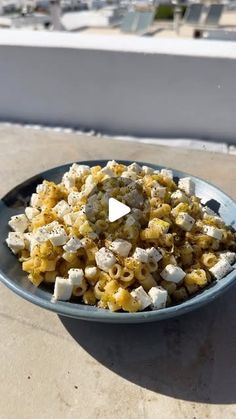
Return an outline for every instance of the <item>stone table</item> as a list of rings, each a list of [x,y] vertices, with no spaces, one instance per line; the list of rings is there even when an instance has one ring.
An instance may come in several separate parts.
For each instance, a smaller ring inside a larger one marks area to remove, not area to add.
[[[143,325],[120,325],[98,324],[63,318],[37,307],[15,295],[4,286],[0,285],[1,306],[0,311],[0,419],[173,419],[207,419],[235,418],[236,414],[236,322],[235,309],[236,287],[232,288],[214,302],[194,312],[175,319]],[[1,195],[26,178],[46,169],[68,162],[79,160],[106,158],[138,160],[156,163],[179,169],[204,178],[214,183],[235,199],[236,167],[236,156],[140,144],[59,132],[37,130],[0,125],[0,151]]]

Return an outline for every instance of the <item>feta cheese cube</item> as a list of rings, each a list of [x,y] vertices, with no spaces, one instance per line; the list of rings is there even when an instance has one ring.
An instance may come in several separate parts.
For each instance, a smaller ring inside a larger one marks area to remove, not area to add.
[[[211,268],[209,270],[216,279],[221,279],[227,275],[227,274],[233,270],[233,268],[230,264],[226,259],[222,259],[219,261]]]
[[[112,169],[108,167],[104,167],[101,171],[102,173],[108,177],[115,177],[115,175]]]
[[[42,243],[48,240],[49,238],[49,232],[46,227],[40,227],[35,231],[33,236],[35,241],[39,243]]]
[[[31,244],[33,240],[33,233],[24,233],[25,246],[25,250],[26,249],[31,251],[32,247],[31,248]]]
[[[36,193],[33,193],[31,196],[30,202],[30,206],[36,208],[41,208],[43,204],[42,198]]]
[[[60,246],[64,245],[67,241],[68,240],[68,236],[67,236],[66,232],[63,227],[60,226],[52,230],[49,234],[49,239],[54,246]]]
[[[148,294],[151,299],[151,308],[154,310],[165,308],[167,300],[168,295],[167,291],[163,288],[159,286],[155,287],[153,287],[149,290]]]
[[[179,267],[172,264],[168,264],[160,274],[160,275],[164,280],[177,283],[181,282],[184,277],[185,277],[186,273]]]
[[[14,254],[18,254],[17,253],[25,248],[25,244],[24,237],[23,233],[19,232],[9,232],[8,236],[6,240],[7,245],[11,250]]]
[[[53,208],[54,212],[55,211],[59,218],[63,218],[63,216],[71,211],[71,210],[68,204],[65,200],[60,200]]]
[[[85,187],[83,191],[83,194],[86,196],[88,196],[93,190],[96,186],[96,183],[92,175],[88,175],[88,177],[86,179],[85,183]]]
[[[116,259],[113,253],[108,249],[104,247],[103,246],[100,250],[95,253],[95,258],[97,266],[102,270],[106,272],[108,272],[111,267],[116,263]]]
[[[74,268],[68,271],[69,278],[68,279],[69,283],[73,285],[74,286],[81,286],[84,278],[84,273],[82,269]]]
[[[36,189],[36,193],[47,193],[49,189],[48,185],[43,183],[38,185],[37,185]]]
[[[189,201],[189,199],[186,194],[182,191],[178,189],[179,190],[177,190],[171,194],[171,200],[174,205],[176,205],[182,202],[184,202],[188,203]]]
[[[56,300],[61,300],[66,301],[70,300],[72,294],[73,286],[68,280],[68,279],[61,277],[56,277],[55,281],[53,299]]]
[[[28,220],[25,214],[20,214],[11,217],[9,223],[8,223],[9,225],[14,231],[24,233],[27,228],[29,224]]]
[[[131,292],[132,297],[133,297],[140,303],[140,307],[139,310],[141,311],[145,309],[146,308],[151,305],[152,301],[150,297],[143,288],[144,287],[140,286],[139,287],[135,289],[132,291]]]
[[[132,245],[132,244],[125,240],[121,239],[116,239],[110,244],[109,249],[116,254],[121,255],[119,256],[127,257],[131,249]]]
[[[223,236],[223,230],[213,226],[211,226],[207,225],[203,227],[203,232],[210,237],[215,238],[213,239],[221,240]]]
[[[75,186],[76,180],[76,175],[73,173],[67,172],[63,175],[62,179],[62,183],[65,187],[68,191],[69,190]]]
[[[195,192],[195,184],[191,178],[190,177],[187,177],[179,179],[178,185],[179,189],[183,190],[187,195],[193,195]]]
[[[75,211],[77,212],[70,212],[64,215],[63,218],[65,224],[69,226],[73,226],[76,221],[76,220],[80,215],[81,217],[81,215],[80,211]]]
[[[135,172],[131,171],[124,171],[121,175],[122,178],[127,178],[135,181],[137,178],[137,174]]]
[[[186,231],[190,231],[192,228],[195,222],[195,219],[188,214],[189,213],[184,212],[180,212],[176,218],[175,223],[184,230]]]
[[[73,163],[73,164],[70,168],[69,172],[72,173],[77,173],[75,174],[79,177],[84,176],[89,174],[91,169],[90,170],[90,166],[86,165],[80,165],[76,163]]]
[[[137,221],[134,216],[130,215],[128,215],[125,222],[126,226],[132,226],[137,225]]]
[[[173,179],[173,171],[169,169],[163,168],[160,173],[162,175],[170,178]]]
[[[145,175],[148,175],[153,173],[154,171],[154,169],[148,166],[144,166],[146,165],[142,166],[142,170]]]
[[[217,215],[213,210],[206,206],[203,206],[202,209],[203,213],[211,216],[217,216]]]
[[[138,261],[143,263],[147,263],[148,261],[148,254],[146,250],[147,249],[139,248],[141,247],[136,247],[136,248],[132,256],[132,257]]]
[[[127,170],[133,172],[137,173],[135,174],[140,174],[142,171],[142,169],[140,165],[139,165],[135,162],[133,162],[133,163],[128,166],[127,165]]]
[[[115,167],[118,163],[114,160],[109,161],[107,162],[106,167],[110,168],[114,168],[114,165]]]
[[[33,218],[40,214],[40,211],[36,208],[32,207],[28,206],[30,207],[26,207],[25,210],[26,218],[27,216],[28,220],[32,221]]]
[[[164,198],[164,197],[166,193],[166,187],[161,186],[158,182],[154,181],[152,185],[151,186],[151,197],[153,197]]]
[[[76,205],[79,201],[81,197],[81,196],[80,192],[77,192],[73,191],[69,193],[68,198],[68,204],[72,206]]]
[[[149,260],[153,260],[158,263],[162,258],[163,257],[162,255],[156,248],[152,247],[147,249],[146,248],[147,255],[148,253],[148,258]]]
[[[226,252],[221,252],[219,255],[220,259],[225,260],[227,260],[229,264],[234,264],[234,263],[236,260],[236,253],[234,252],[228,251],[224,251]]]
[[[66,243],[63,247],[64,250],[69,253],[76,253],[77,250],[83,247],[83,245],[81,241],[77,238],[75,237],[71,237]]]

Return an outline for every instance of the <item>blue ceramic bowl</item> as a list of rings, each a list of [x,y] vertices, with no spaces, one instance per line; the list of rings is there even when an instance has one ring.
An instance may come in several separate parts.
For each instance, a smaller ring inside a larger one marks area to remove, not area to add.
[[[5,241],[9,231],[8,222],[12,215],[23,212],[24,208],[28,203],[31,195],[35,190],[36,186],[45,179],[59,182],[64,172],[68,170],[69,164],[46,171],[31,178],[10,191],[0,202],[0,278],[3,283],[13,291],[30,302],[61,315],[92,321],[120,323],[135,323],[155,321],[169,318],[177,316],[198,308],[214,299],[231,285],[233,284],[236,276],[236,269],[221,280],[214,283],[190,299],[178,305],[156,311],[152,311],[133,313],[114,313],[107,310],[75,303],[59,301],[55,303],[51,302],[51,293],[46,289],[42,287],[37,288],[28,280],[26,275],[21,269],[21,265],[16,258],[7,247]],[[236,203],[229,197],[216,187],[198,178],[191,176],[196,185],[196,195],[200,197],[210,208],[218,212],[227,224],[236,227]],[[94,160],[96,161],[84,161],[80,163],[92,166],[97,165],[104,166],[107,161]],[[175,178],[190,176],[185,173],[173,170]],[[145,164],[157,169],[161,169],[161,166],[140,162],[141,165]],[[130,161],[121,161],[121,163],[130,164]]]

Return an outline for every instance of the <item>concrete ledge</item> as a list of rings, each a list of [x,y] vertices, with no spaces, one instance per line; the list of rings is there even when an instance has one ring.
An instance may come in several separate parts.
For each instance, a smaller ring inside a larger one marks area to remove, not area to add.
[[[0,31],[0,120],[79,127],[114,134],[153,137],[196,138],[235,143],[235,127],[236,87],[235,83],[236,63],[236,44],[229,42],[186,40],[161,40],[131,36],[116,37],[58,33],[13,31]]]

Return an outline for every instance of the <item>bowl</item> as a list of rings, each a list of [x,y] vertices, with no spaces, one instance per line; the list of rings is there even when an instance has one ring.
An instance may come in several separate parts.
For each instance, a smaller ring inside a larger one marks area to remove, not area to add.
[[[212,301],[224,291],[228,289],[234,282],[236,277],[235,269],[222,279],[214,282],[209,286],[189,299],[174,306],[154,311],[148,311],[132,313],[111,312],[107,310],[72,302],[65,302],[61,301],[51,302],[52,293],[41,285],[38,289],[28,279],[26,273],[22,271],[20,263],[15,256],[6,245],[5,241],[9,231],[8,222],[11,216],[23,212],[24,208],[29,202],[31,194],[35,191],[37,184],[41,183],[45,179],[50,181],[59,182],[64,172],[67,171],[71,164],[67,164],[43,172],[29,179],[17,186],[4,196],[0,202],[0,280],[8,287],[18,295],[32,303],[61,315],[90,321],[120,323],[136,323],[157,321],[181,315],[195,309],[199,308],[203,305]],[[221,190],[209,183],[201,179],[179,171],[172,169],[176,180],[181,177],[190,176],[194,180],[196,187],[196,195],[200,197],[203,203],[218,213],[228,225],[231,225],[235,230],[236,224],[235,216],[236,212],[236,203]],[[91,166],[98,165],[105,166],[108,160],[93,160],[89,161],[77,162],[80,164],[85,164]],[[160,169],[164,167],[142,162],[136,162],[142,165],[147,165],[156,169]],[[118,161],[127,165],[133,163],[130,161]]]

